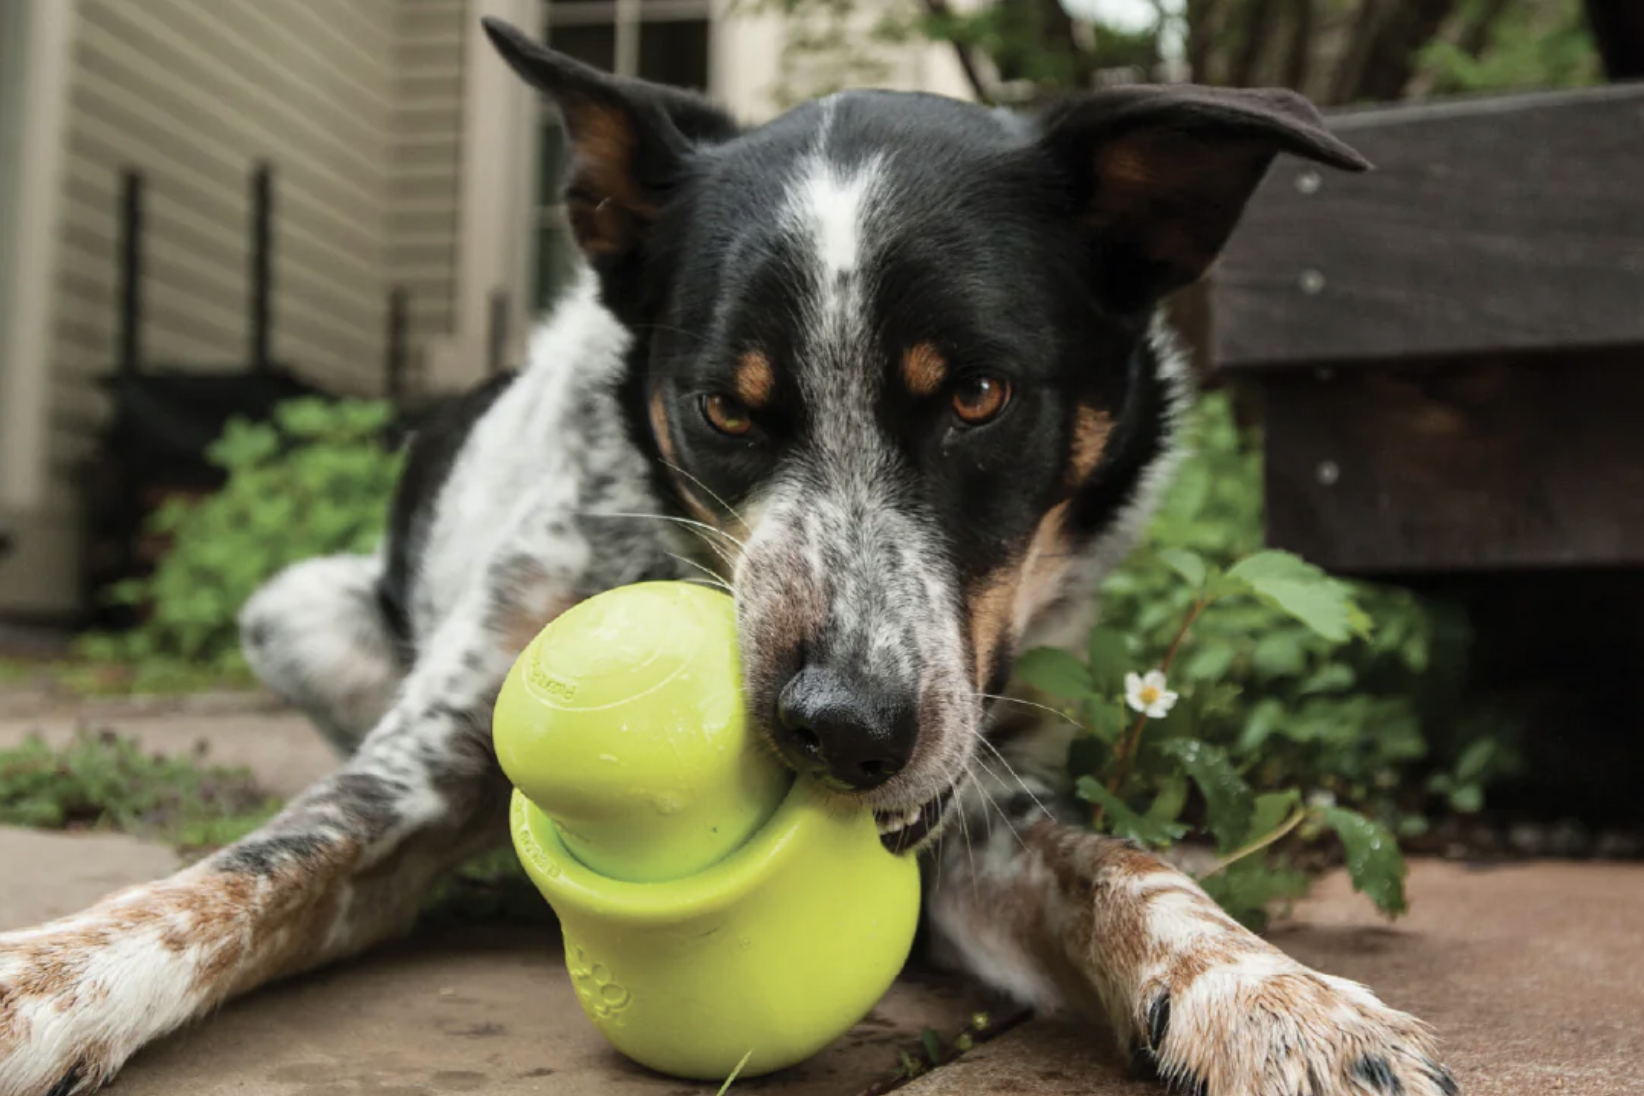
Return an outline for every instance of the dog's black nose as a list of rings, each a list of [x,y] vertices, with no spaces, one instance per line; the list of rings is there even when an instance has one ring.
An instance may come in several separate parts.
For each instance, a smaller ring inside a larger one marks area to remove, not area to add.
[[[819,666],[807,666],[789,680],[778,698],[774,737],[785,758],[799,771],[810,773],[840,790],[866,791],[884,784],[907,764],[917,740],[917,722],[910,705],[894,703],[879,690],[839,671]]]

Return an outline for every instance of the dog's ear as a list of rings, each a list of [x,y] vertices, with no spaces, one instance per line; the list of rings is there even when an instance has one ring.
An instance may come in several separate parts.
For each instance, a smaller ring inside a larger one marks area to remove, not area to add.
[[[1120,308],[1140,308],[1199,278],[1219,254],[1275,156],[1284,151],[1341,169],[1361,172],[1371,166],[1355,151],[1329,133],[1316,109],[1298,93],[1278,89],[1244,90],[1149,85],[1109,89],[1072,97],[1050,108],[1040,119],[1039,144],[1062,168],[1071,183],[1083,225],[1090,233],[1104,293]]]
[[[633,254],[680,173],[681,163],[694,146],[728,141],[739,132],[735,121],[696,95],[647,82],[614,77],[541,45],[510,24],[487,16],[481,22],[492,44],[519,76],[553,100],[562,114],[574,159],[565,191],[567,208],[579,246],[597,265]]]

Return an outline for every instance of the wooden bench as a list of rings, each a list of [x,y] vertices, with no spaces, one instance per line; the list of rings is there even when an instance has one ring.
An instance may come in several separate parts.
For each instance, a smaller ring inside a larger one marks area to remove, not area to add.
[[[1644,84],[1350,112],[1335,116],[1332,127],[1378,165],[1373,174],[1345,176],[1282,160],[1257,196],[1211,284],[1212,358],[1219,373],[1251,380],[1264,396],[1268,538],[1334,570],[1368,574],[1453,572],[1539,567],[1644,565]]]

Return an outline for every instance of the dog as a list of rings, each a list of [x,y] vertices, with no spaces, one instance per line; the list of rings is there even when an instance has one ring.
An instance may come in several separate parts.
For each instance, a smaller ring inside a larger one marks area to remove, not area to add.
[[[735,592],[748,708],[782,758],[835,796],[873,809],[888,848],[936,861],[925,914],[940,952],[986,983],[1037,1009],[1080,1012],[1176,1090],[1206,1096],[1448,1096],[1458,1091],[1427,1028],[1358,985],[1307,969],[1239,926],[1188,878],[1142,848],[1057,818],[1066,735],[1001,707],[1014,655],[1028,645],[1076,643],[1091,623],[1096,583],[1135,541],[1175,457],[1190,379],[1159,306],[1211,265],[1274,158],[1283,152],[1349,171],[1368,166],[1294,93],[1175,86],[1118,88],[1074,95],[1030,118],[925,94],[849,91],[748,129],[697,96],[602,73],[546,49],[503,22],[484,27],[502,58],[561,110],[575,157],[565,200],[585,269],[531,340],[526,366],[455,403],[412,441],[381,551],[298,563],[257,592],[241,613],[243,646],[255,672],[350,755],[258,832],[168,879],[122,892],[76,916],[0,938],[0,1096],[71,1096],[99,1089],[138,1048],[255,986],[350,955],[410,927],[426,889],[443,873],[504,840],[507,793],[488,735],[491,705],[513,660],[544,623],[593,593],[642,580],[703,578]],[[969,841],[935,841],[944,828],[963,825]]]

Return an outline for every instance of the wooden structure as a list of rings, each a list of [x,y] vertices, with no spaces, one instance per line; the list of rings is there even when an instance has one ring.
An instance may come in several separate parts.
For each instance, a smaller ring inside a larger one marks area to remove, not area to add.
[[[1279,165],[1255,200],[1214,280],[1214,357],[1220,371],[1254,375],[1266,398],[1270,540],[1332,568],[1359,573],[1644,562],[1644,314],[1644,85],[1618,85],[1581,91],[1352,112],[1336,117],[1335,128],[1378,166],[1370,175],[1343,178],[1290,160]]]
[[[1212,284],[1213,359],[1221,372],[1252,379],[1265,397],[1269,540],[1338,571],[1375,574],[1644,565],[1644,128],[1644,83],[1618,83],[1594,89],[1343,112],[1333,126],[1378,166],[1372,174],[1344,178],[1289,160],[1279,165],[1256,197]],[[1587,0],[1606,70],[1617,81],[1644,77],[1644,4],[1636,0]]]
[[[1211,357],[1218,372],[1258,390],[1265,415],[1268,540],[1338,572],[1393,578],[1468,607],[1477,641],[1470,651],[1471,679],[1524,719],[1525,777],[1492,793],[1492,806],[1540,816],[1644,824],[1636,783],[1644,762],[1638,715],[1644,704],[1644,484],[1644,81],[1644,45],[1644,0],[1587,0],[1611,85],[1591,89],[1345,112],[1332,122],[1379,170],[1348,178],[1283,159],[1259,192],[1210,285]]]

